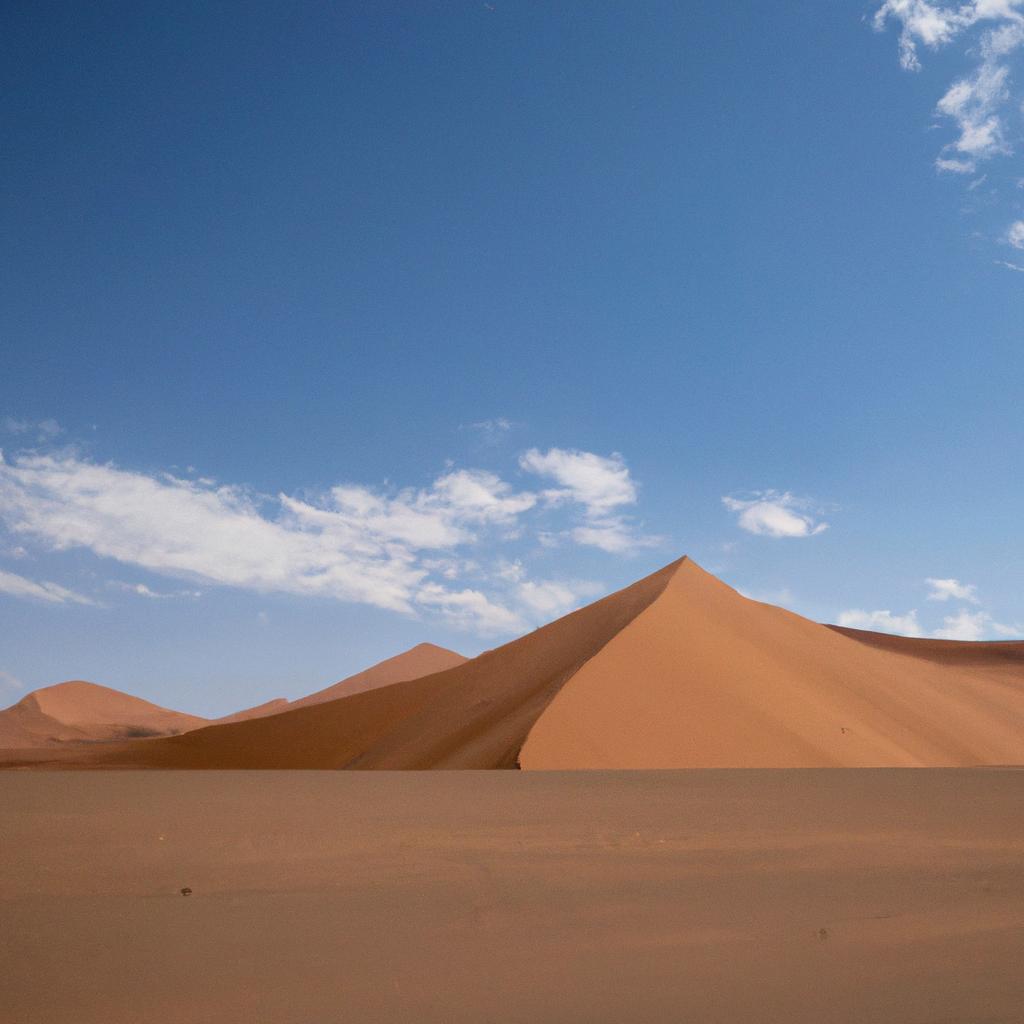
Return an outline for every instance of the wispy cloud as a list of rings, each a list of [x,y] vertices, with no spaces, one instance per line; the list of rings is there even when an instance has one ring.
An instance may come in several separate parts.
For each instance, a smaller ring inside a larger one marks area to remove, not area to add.
[[[58,422],[51,418],[39,420],[31,420],[19,419],[7,416],[0,423],[4,432],[15,435],[34,435],[36,439],[41,442],[51,441],[63,432]]]
[[[954,578],[928,578],[924,580],[930,589],[927,595],[928,600],[937,601],[960,600],[976,604],[980,603],[977,594],[977,587],[973,584],[964,584]]]
[[[21,680],[12,674],[5,671],[0,671],[0,691],[6,690],[16,692],[24,690],[24,685]]]
[[[1024,0],[971,0],[961,3],[948,3],[941,0],[887,0],[876,11],[872,24],[880,32],[892,21],[900,27],[899,53],[901,66],[910,71],[921,70],[921,49],[937,51],[958,41],[964,42],[964,54],[972,63],[971,69],[953,82],[937,102],[936,113],[955,127],[956,136],[942,147],[935,161],[938,171],[973,176],[981,163],[1013,152],[1013,134],[1008,124],[1008,114],[1021,106],[1012,76],[1012,58],[1024,48]],[[1006,238],[1011,244],[1015,225],[1011,225]],[[1020,230],[1024,247],[1024,223]]]
[[[961,609],[957,612],[944,618],[942,627],[932,632],[935,638],[966,641],[977,641],[985,639],[992,618],[984,611],[971,611],[967,609]]]
[[[52,582],[36,582],[20,575],[0,570],[0,593],[19,598],[34,600],[52,604],[70,604],[93,605],[97,603],[90,598]]]
[[[382,489],[344,483],[320,493],[261,495],[243,487],[165,474],[147,474],[93,462],[70,450],[43,453],[28,451],[0,461],[0,517],[14,539],[56,551],[80,549],[164,576],[263,592],[277,592],[363,603],[407,614],[427,613],[483,634],[507,634],[524,630],[547,614],[561,614],[595,592],[595,584],[565,580],[530,580],[522,565],[505,559],[465,557],[464,548],[489,553],[533,528],[536,541],[546,535],[551,513],[569,516],[568,536],[587,544],[580,530],[619,531],[617,540],[596,545],[618,553],[645,542],[616,510],[636,500],[636,489],[623,459],[552,449],[544,455],[535,450],[523,454],[522,467],[560,479],[562,491],[518,489],[489,470],[451,468],[424,488]],[[6,591],[53,602],[89,601],[67,589],[6,574]],[[115,587],[149,599],[194,595],[194,590],[165,592],[145,584],[112,582]]]
[[[842,612],[837,620],[839,625],[916,637],[930,636],[939,639],[978,641],[999,637],[1003,638],[1020,636],[1024,631],[1020,627],[999,622],[987,611],[980,608],[961,608],[943,618],[942,625],[929,631],[921,627],[916,609],[899,616],[888,610],[866,611],[857,608]],[[924,581],[928,588],[927,599],[936,602],[961,601],[977,606],[981,603],[974,584],[965,584],[954,578],[930,578]]]
[[[738,525],[745,531],[755,535],[777,538],[803,538],[817,535],[827,530],[829,524],[821,520],[813,502],[786,492],[766,490],[745,498],[726,496],[721,499],[727,509],[738,514]]]
[[[637,487],[622,456],[616,452],[607,457],[588,452],[555,448],[542,452],[535,448],[521,454],[519,462],[523,470],[555,481],[560,486],[543,492],[542,496],[549,505],[572,503],[582,511],[582,521],[569,533],[576,543],[597,548],[612,553],[627,553],[638,548],[660,543],[660,538],[642,535],[620,509],[637,503]]]
[[[196,599],[202,597],[202,592],[196,590],[156,591],[142,583],[128,583],[121,581],[110,581],[108,584],[111,588],[152,600],[180,598],[189,598]]]
[[[1024,250],[1024,220],[1018,220],[1011,224],[1007,231],[1006,240],[1011,246],[1019,250]]]
[[[917,618],[917,613],[915,609],[902,615],[894,614],[889,609],[869,611],[860,609],[851,609],[840,613],[837,624],[845,627],[889,633],[913,637],[920,637],[924,635]]]
[[[481,442],[486,445],[496,445],[501,443],[518,425],[505,417],[498,417],[472,423],[465,427],[459,428],[473,430],[478,436]]]

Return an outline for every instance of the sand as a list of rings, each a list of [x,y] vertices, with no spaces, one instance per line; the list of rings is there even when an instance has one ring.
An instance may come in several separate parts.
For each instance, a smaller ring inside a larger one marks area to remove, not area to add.
[[[0,912],[0,1018],[19,1024],[329,1024],[341,1021],[432,1024],[600,1024],[686,1022],[821,1024],[1019,1024],[1024,998],[1024,771],[979,769],[641,772],[221,773],[6,773],[0,777]]]
[[[17,749],[78,742],[92,743],[137,735],[162,735],[179,733],[208,724],[203,718],[171,710],[111,688],[85,681],[73,680],[42,688],[28,694],[14,705],[0,712],[0,749]]]
[[[527,770],[746,767],[925,767],[1024,764],[1024,643],[961,643],[888,637],[820,625],[777,607],[749,600],[684,558],[634,585],[484,655],[438,672],[249,721],[209,726],[180,736],[74,751],[7,754],[0,764],[49,767],[334,769],[519,768]]]
[[[464,663],[468,660],[465,656],[446,648],[424,642],[328,687],[292,702],[290,707],[302,707],[325,702],[437,673]]]
[[[661,595],[567,682],[534,726],[519,756],[523,768],[821,767],[928,766],[1024,763],[1024,643],[970,644],[865,635],[822,626],[780,608],[746,599],[687,559],[680,565]]]

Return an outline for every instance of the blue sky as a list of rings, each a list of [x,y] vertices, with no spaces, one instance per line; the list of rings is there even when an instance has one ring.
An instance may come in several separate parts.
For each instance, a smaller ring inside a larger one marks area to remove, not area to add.
[[[1024,332],[1024,1],[557,5],[497,1],[485,3],[338,5],[35,5],[5,12],[0,44],[3,134],[0,422],[0,684],[8,696],[69,677],[90,678],[195,713],[220,713],[276,696],[307,693],[424,638],[474,654],[688,553],[734,586],[812,617],[913,633],[989,639],[1022,635]]]

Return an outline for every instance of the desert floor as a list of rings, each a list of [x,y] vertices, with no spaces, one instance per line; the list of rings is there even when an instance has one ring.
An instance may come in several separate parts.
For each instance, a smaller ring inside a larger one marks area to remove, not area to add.
[[[4,773],[0,776],[0,1019],[6,1024],[231,1024],[327,1024],[331,1022],[726,1022],[972,1024],[1024,1021],[1024,771],[1012,769],[817,769],[542,773],[499,772],[359,773],[310,772]]]

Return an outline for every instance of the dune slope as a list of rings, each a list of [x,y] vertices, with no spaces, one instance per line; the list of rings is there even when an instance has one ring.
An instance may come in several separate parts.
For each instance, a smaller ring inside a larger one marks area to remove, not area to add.
[[[638,616],[566,684],[531,731],[519,758],[524,768],[813,767],[844,766],[949,766],[1024,763],[1024,645],[955,645],[952,651],[933,641],[872,642],[809,621],[788,611],[746,599],[687,559],[679,567],[657,601]]]
[[[512,768],[530,728],[563,684],[661,593],[679,563],[674,563],[638,583],[499,648],[443,672],[250,721],[214,725],[179,736],[71,754],[61,763],[69,767],[234,768]]]
[[[147,701],[95,683],[75,680],[57,684],[34,691],[0,713],[0,748],[13,749],[79,742],[94,742],[134,736],[154,736],[180,733],[207,724],[205,719],[164,708]]]
[[[429,643],[420,643],[406,651],[378,663],[341,681],[291,703],[290,708],[302,707],[318,704],[440,672],[464,663],[469,659],[454,651]]]

